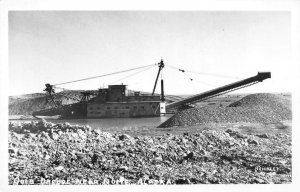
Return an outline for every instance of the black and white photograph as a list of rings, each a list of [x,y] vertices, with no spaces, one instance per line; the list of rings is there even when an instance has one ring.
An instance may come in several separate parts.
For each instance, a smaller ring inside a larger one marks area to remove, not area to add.
[[[237,186],[269,186],[280,189],[294,189],[296,168],[295,153],[295,122],[295,109],[299,96],[295,89],[299,82],[297,72],[295,50],[299,42],[295,40],[295,12],[288,9],[277,10],[211,9],[158,9],[102,9],[93,9],[8,9],[5,13],[7,21],[7,56],[7,63],[3,69],[5,86],[1,88],[1,96],[6,98],[6,115],[1,114],[1,121],[6,121],[3,135],[5,168],[2,174],[7,186],[45,186],[63,186],[68,185],[93,186],[100,190],[105,186],[142,186],[147,189],[149,185],[162,186],[180,185],[198,187],[213,186]]]

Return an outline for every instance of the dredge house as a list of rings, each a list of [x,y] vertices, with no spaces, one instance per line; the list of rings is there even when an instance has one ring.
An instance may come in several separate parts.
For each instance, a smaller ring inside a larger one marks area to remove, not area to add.
[[[103,89],[99,89],[98,95],[87,103],[87,118],[95,118],[118,117],[146,117],[160,116],[160,113],[165,113],[165,103],[161,101],[160,96],[150,95],[141,94],[140,92],[134,92],[130,94],[127,90],[125,85],[109,85],[108,88]]]
[[[142,94],[139,92],[135,92],[127,90],[125,85],[109,85],[108,88],[104,88],[97,90],[79,92],[82,96],[80,100],[67,92],[56,94],[54,88],[59,85],[76,82],[100,77],[104,75],[83,79],[61,83],[52,85],[47,82],[45,90],[47,94],[45,98],[47,103],[51,102],[52,108],[46,108],[42,110],[32,112],[33,117],[42,116],[54,116],[58,115],[62,118],[108,118],[131,117],[152,117],[159,116],[162,114],[166,114],[166,111],[180,110],[191,104],[209,99],[210,98],[252,85],[272,77],[270,72],[260,72],[255,76],[251,77],[214,89],[185,98],[181,98],[165,105],[164,86],[164,82],[161,75],[161,92],[160,96],[155,94],[156,85],[161,71],[164,67],[164,63],[162,59],[161,62],[156,64],[159,68],[155,81],[152,94]],[[149,65],[140,67],[113,73],[105,75],[105,76],[142,68],[149,67]],[[63,104],[63,98],[67,98],[72,100],[67,104]],[[186,72],[182,69],[177,69],[181,72]],[[91,98],[91,94],[96,97]],[[75,100],[79,102],[71,102]]]

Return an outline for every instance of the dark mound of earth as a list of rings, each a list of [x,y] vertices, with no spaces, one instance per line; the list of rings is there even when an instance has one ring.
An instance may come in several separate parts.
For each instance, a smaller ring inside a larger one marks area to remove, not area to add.
[[[54,107],[54,105],[51,100],[49,96],[46,96],[46,94],[40,93],[32,93],[34,94],[29,94],[17,96],[10,96],[9,99],[9,115],[31,115],[33,112],[42,110],[46,109],[50,109]],[[81,99],[80,91],[71,90],[69,91],[64,91],[54,94],[56,96],[54,96],[57,101],[60,100],[61,104],[71,104],[77,102]]]
[[[165,122],[158,127],[162,127],[189,126],[205,123],[234,123],[239,122],[262,123],[277,123],[284,120],[292,120],[291,100],[284,96],[274,94],[266,93],[259,93],[257,94],[252,94],[245,97],[240,100],[229,105],[225,107],[215,107],[207,106],[200,108],[192,108],[181,111],[177,113]]]

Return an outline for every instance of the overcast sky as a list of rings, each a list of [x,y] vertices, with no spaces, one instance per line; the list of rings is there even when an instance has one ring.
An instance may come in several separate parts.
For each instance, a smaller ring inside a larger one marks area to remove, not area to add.
[[[290,23],[290,12],[233,12],[209,11],[184,12],[164,11],[160,12],[106,11],[10,11],[9,16],[9,94],[13,95],[37,92],[42,92],[45,83],[55,84],[124,70],[140,66],[158,63],[162,57],[166,65],[195,72],[214,74],[217,76],[202,75],[195,73],[188,73],[184,74],[171,68],[167,67],[163,70],[163,77],[165,81],[165,94],[191,94],[209,90],[238,80],[256,75],[258,71],[268,71],[272,72],[272,78],[248,88],[240,90],[240,92],[289,92],[293,90],[289,77],[291,72]],[[152,91],[158,67],[155,67],[119,82],[114,82],[133,73],[134,71],[119,75],[64,85],[60,86],[69,89],[97,89],[111,83],[115,84],[122,83],[127,84],[129,89],[148,91]],[[159,92],[160,85],[156,88]]]

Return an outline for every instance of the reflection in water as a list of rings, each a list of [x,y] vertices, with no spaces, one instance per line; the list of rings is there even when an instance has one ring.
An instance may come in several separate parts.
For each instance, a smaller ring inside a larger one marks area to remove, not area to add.
[[[158,126],[172,116],[168,115],[166,116],[157,117],[139,118],[118,118],[96,119],[69,119],[65,120],[55,119],[47,119],[47,122],[58,123],[63,123],[67,122],[71,124],[72,125],[76,125],[83,126],[88,125],[94,129],[99,129],[102,131],[113,133],[126,133],[132,135],[153,135],[153,131],[154,133]],[[10,120],[12,121],[25,122],[29,122],[32,120]],[[160,130],[165,133],[167,129],[161,130],[163,129],[158,129],[158,131]]]
[[[268,133],[273,134],[280,133],[291,134],[292,128],[291,120],[286,122],[266,124],[252,123],[210,123],[202,124],[191,126],[178,127],[166,128],[155,128],[172,116],[162,116],[160,117],[138,118],[121,118],[99,119],[74,119],[64,120],[50,119],[46,121],[56,123],[63,123],[67,122],[73,125],[88,125],[94,129],[99,129],[106,132],[124,134],[128,134],[133,136],[142,135],[163,135],[169,133],[177,135],[177,134],[190,133],[188,134],[198,133],[204,130],[226,130],[230,128],[237,129],[242,133],[249,134],[255,134]],[[31,120],[10,120],[12,121],[27,122]]]
[[[98,119],[78,119],[58,120],[47,120],[47,121],[55,123],[61,123],[68,122],[73,125],[88,125],[92,127],[93,128],[108,129],[106,128],[113,129],[123,129],[123,130],[135,128],[148,127],[156,127],[169,118],[171,116],[163,116],[161,117],[138,118],[118,118]]]

